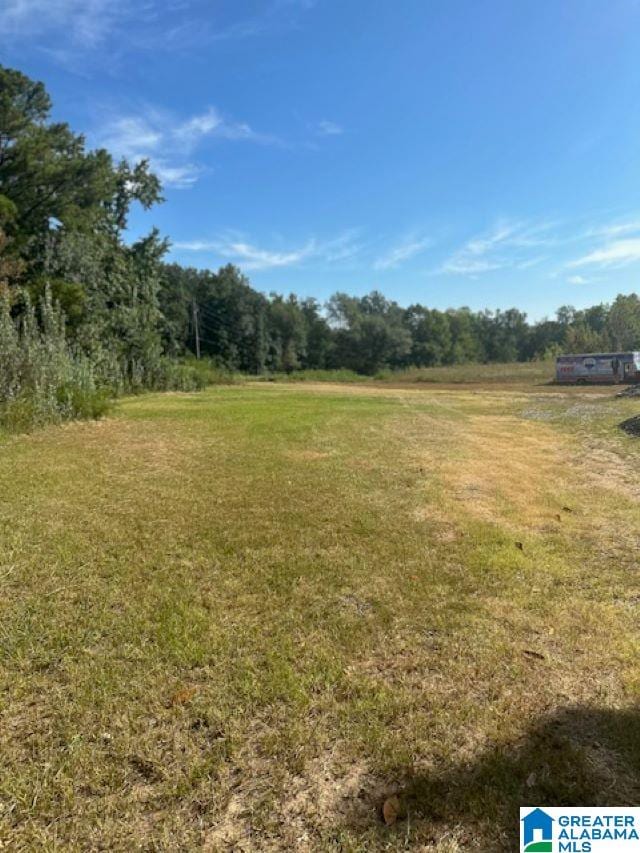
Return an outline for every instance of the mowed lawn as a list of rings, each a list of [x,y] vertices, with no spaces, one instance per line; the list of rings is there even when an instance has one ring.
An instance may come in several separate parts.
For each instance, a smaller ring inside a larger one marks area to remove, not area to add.
[[[327,385],[260,384],[124,400],[105,421],[69,425],[0,441],[0,840],[6,850],[149,851],[506,851],[517,850],[519,805],[637,804],[640,799],[639,649],[640,441],[620,433],[616,423],[638,411],[638,401],[615,399],[611,390],[524,388],[407,389]]]

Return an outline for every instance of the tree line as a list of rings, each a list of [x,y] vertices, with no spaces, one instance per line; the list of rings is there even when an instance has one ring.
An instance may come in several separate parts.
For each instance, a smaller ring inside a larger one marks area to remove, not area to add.
[[[159,299],[163,321],[163,343],[165,350],[177,356],[185,352],[195,353],[198,337],[200,352],[229,368],[247,373],[288,372],[303,369],[348,369],[370,376],[381,370],[472,363],[527,361],[548,358],[560,353],[640,349],[640,300],[636,294],[618,296],[612,304],[600,304],[582,311],[566,305],[557,311],[555,318],[528,324],[526,314],[516,309],[474,312],[467,308],[439,310],[416,304],[404,308],[375,291],[359,298],[338,292],[323,305],[313,298],[300,299],[295,295],[263,294],[256,291],[238,269],[230,265],[212,273],[172,264],[161,267]]]
[[[132,244],[126,241],[128,219],[133,204],[147,209],[162,201],[162,186],[146,162],[115,161],[106,150],[88,150],[84,138],[65,123],[51,121],[51,102],[44,86],[16,70],[0,66],[0,416],[32,423],[99,411],[106,395],[149,388],[194,388],[211,379],[212,373],[192,362],[198,348],[208,366],[251,374],[297,370],[344,368],[370,375],[384,369],[474,362],[497,362],[537,359],[559,352],[640,348],[640,303],[635,293],[583,311],[562,307],[554,319],[531,324],[518,309],[475,312],[465,308],[442,311],[416,304],[405,308],[375,291],[360,298],[337,292],[326,304],[292,295],[264,294],[254,289],[238,268],[228,265],[215,272],[165,263],[169,242],[154,230]]]

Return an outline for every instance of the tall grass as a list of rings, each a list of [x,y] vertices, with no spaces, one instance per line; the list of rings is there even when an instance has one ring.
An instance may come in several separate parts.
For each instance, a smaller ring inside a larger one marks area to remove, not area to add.
[[[398,370],[381,371],[374,378],[379,381],[427,383],[472,384],[508,384],[512,383],[543,384],[551,382],[554,377],[554,366],[552,361],[532,361],[530,362],[498,363],[483,364],[473,363],[423,368],[410,367]]]
[[[0,427],[11,432],[27,431],[47,423],[56,423],[75,418],[96,418],[109,408],[110,396],[108,389],[101,387],[88,357],[72,353],[66,339],[64,317],[58,306],[54,305],[48,289],[36,312],[27,295],[19,319],[13,319],[8,294],[0,295]]]
[[[307,369],[297,370],[289,373],[281,372],[270,373],[258,376],[255,380],[262,381],[293,382],[331,382],[354,383],[366,381],[372,378],[357,373],[348,369]]]
[[[234,384],[240,379],[240,375],[218,365],[211,360],[207,359],[198,360],[192,357],[180,360],[163,357],[159,362],[147,389],[163,391],[198,391],[212,385],[227,385]]]
[[[54,304],[48,288],[36,310],[26,293],[22,297],[23,303],[18,317],[13,317],[8,293],[0,294],[0,430],[8,432],[24,432],[51,423],[60,423],[67,420],[96,418],[106,414],[117,394],[154,390],[198,391],[212,384],[229,384],[235,381],[235,375],[206,360],[198,361],[191,359],[180,361],[161,356],[151,365],[121,365],[113,353],[97,350],[92,357],[72,348],[66,337],[64,316],[58,305]]]
[[[553,380],[554,372],[553,361],[542,361],[485,364],[473,363],[431,367],[412,367],[380,370],[374,376],[359,374],[349,369],[310,369],[294,371],[290,373],[277,373],[267,374],[256,378],[261,381],[294,382],[328,382],[345,383],[384,382],[397,383],[504,384],[514,383],[539,384],[549,383]]]

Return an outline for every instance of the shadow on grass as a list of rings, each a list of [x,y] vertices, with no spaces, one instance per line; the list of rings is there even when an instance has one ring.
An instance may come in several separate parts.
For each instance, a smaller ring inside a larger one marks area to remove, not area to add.
[[[518,850],[519,806],[613,806],[636,805],[640,802],[640,709],[625,711],[567,708],[541,720],[517,741],[500,745],[485,751],[475,763],[449,766],[427,775],[410,775],[390,792],[399,794],[404,819],[388,829],[380,820],[378,831],[381,837],[398,833],[398,841],[411,828],[410,839],[421,849],[447,835],[457,837],[459,849],[498,852]]]
[[[619,424],[620,429],[621,429],[628,434],[633,436],[640,437],[640,416],[635,416],[626,420]]]

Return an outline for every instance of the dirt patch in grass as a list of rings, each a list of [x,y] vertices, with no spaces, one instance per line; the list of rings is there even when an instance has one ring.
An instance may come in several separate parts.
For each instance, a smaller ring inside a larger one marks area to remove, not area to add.
[[[383,784],[360,763],[345,764],[330,753],[307,761],[299,774],[283,772],[267,762],[254,758],[249,763],[248,772],[232,774],[230,781],[230,798],[217,824],[204,833],[203,849],[212,853],[223,850],[260,851],[298,850],[302,853],[309,853],[323,848],[322,839],[329,839],[333,827],[339,831],[345,825],[369,829],[378,822],[381,804],[389,793],[400,788]],[[256,807],[265,811],[263,828],[256,833],[254,818]],[[269,786],[269,780],[277,779],[277,791]]]

